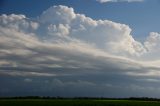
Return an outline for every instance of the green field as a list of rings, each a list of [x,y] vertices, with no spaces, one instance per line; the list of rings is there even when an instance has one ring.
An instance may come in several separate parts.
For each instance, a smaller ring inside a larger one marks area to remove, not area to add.
[[[37,99],[33,100],[30,99],[24,100],[21,99],[21,100],[15,99],[17,100],[0,100],[0,106],[160,106],[160,102],[152,101],[138,101],[122,100],[39,100],[41,99],[35,100]]]

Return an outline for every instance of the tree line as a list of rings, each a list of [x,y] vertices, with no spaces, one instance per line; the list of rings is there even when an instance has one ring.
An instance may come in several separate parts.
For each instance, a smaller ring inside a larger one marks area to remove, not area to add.
[[[77,100],[75,99],[82,100],[90,100],[88,99],[95,100],[129,100],[144,101],[160,101],[160,98],[156,98],[142,97],[137,97],[123,98],[113,98],[99,97],[63,97],[57,96],[57,97],[43,96],[18,96],[16,97],[0,97],[0,99],[60,99],[58,100],[65,99],[71,99],[75,100],[73,99]]]

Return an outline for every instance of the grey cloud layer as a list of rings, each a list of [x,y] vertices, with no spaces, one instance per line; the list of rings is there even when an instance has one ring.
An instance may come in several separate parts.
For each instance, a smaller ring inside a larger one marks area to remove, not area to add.
[[[158,91],[160,90],[150,86],[157,86],[159,80],[158,75],[160,70],[159,63],[159,42],[160,34],[152,32],[144,43],[139,42],[134,39],[130,33],[131,29],[129,26],[107,20],[94,20],[82,14],[76,14],[72,8],[61,6],[54,6],[45,11],[33,21],[23,15],[17,15],[13,14],[9,15],[1,15],[0,20],[0,82],[3,86],[0,87],[0,96],[9,95],[16,95],[13,93],[17,91],[17,95],[35,94],[39,95],[66,96],[100,96],[104,93],[103,97],[108,95],[113,96],[119,96],[126,91],[124,96],[128,96],[133,94],[137,94],[143,90],[141,94],[145,95],[146,92],[151,91]],[[122,93],[114,93],[118,88]],[[20,85],[14,85],[15,81]],[[23,90],[29,93],[22,93]],[[84,85],[87,89],[82,89]],[[16,89],[17,87],[21,89],[20,91]],[[34,89],[30,91],[26,89]],[[153,95],[150,92],[148,95]],[[155,83],[150,84],[151,81]],[[129,93],[130,90],[134,92]],[[153,52],[155,56],[152,56]],[[31,86],[26,86],[25,84],[29,85]],[[87,91],[91,91],[88,94]],[[96,93],[92,92],[99,91]]]

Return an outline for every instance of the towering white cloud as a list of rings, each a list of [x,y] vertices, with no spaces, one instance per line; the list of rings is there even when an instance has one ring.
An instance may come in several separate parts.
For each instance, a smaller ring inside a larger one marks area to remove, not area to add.
[[[63,24],[70,23],[70,19],[71,20],[75,18],[75,14],[73,8],[69,8],[65,6],[59,5],[61,6],[55,6],[51,7],[45,11],[44,11],[40,17],[40,21],[46,23],[53,23],[57,24],[61,23]]]
[[[108,52],[125,55],[127,54],[132,55],[140,55],[144,53],[146,51],[145,50],[140,42],[134,40],[134,39],[131,34],[130,36],[131,30],[128,25],[126,25],[106,20],[94,20],[82,14],[75,14],[73,8],[69,8],[64,6],[54,6],[43,12],[44,13],[40,16],[39,20],[44,23],[47,24],[48,32],[51,35],[59,35],[64,36],[68,35],[68,37],[72,37],[89,43],[93,44],[98,47]]]

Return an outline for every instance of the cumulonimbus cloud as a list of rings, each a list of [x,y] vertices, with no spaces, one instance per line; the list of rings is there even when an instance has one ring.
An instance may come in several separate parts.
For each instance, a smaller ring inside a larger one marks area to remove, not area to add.
[[[53,6],[48,9],[35,19],[33,20],[29,18],[24,15],[18,15],[14,14],[8,15],[4,14],[0,16],[0,75],[5,77],[11,76],[15,78],[22,77],[26,78],[41,77],[49,78],[49,80],[42,81],[39,79],[43,84],[52,88],[51,91],[54,89],[59,90],[56,86],[57,86],[62,88],[65,87],[69,89],[71,84],[74,89],[78,89],[78,85],[75,83],[78,82],[81,86],[85,85],[89,91],[89,87],[93,87],[95,92],[98,89],[105,90],[103,89],[109,88],[108,90],[121,88],[121,90],[123,89],[122,85],[125,84],[127,85],[131,83],[130,87],[124,89],[130,90],[132,87],[141,91],[143,87],[136,85],[138,81],[142,81],[142,83],[146,86],[147,81],[157,81],[159,76],[158,74],[160,69],[159,64],[159,41],[160,37],[159,33],[153,32],[148,36],[145,42],[140,42],[134,39],[131,34],[131,28],[127,25],[107,20],[95,20],[82,14],[78,14],[74,12],[74,9],[66,6],[58,5],[60,6]],[[35,88],[40,86],[42,91],[47,90],[49,88],[46,88],[39,83]],[[54,86],[54,84],[47,84],[53,82],[58,85]],[[53,76],[56,80],[50,81]],[[32,83],[35,80],[30,80],[29,83]],[[2,85],[0,89],[4,89]],[[6,78],[2,77],[3,81]],[[12,82],[5,82],[10,84]],[[100,89],[98,86],[100,83]],[[62,90],[57,92],[62,92]]]

